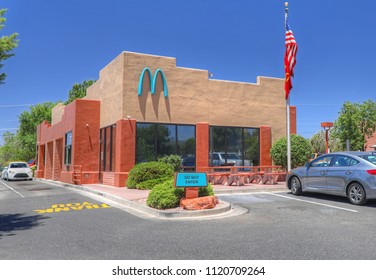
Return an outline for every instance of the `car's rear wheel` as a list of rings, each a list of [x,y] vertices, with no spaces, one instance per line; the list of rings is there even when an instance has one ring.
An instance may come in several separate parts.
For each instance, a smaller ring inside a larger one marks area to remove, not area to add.
[[[297,196],[302,194],[302,189],[300,180],[295,176],[294,176],[290,178],[289,183],[289,189],[290,189],[292,194]]]
[[[366,194],[363,187],[358,183],[355,182],[351,184],[348,189],[348,197],[351,203],[355,205],[364,205],[366,202]]]

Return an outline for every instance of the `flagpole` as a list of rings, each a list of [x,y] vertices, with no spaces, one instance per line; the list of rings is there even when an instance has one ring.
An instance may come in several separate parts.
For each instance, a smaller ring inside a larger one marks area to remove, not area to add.
[[[291,149],[290,124],[290,94],[289,94],[286,100],[286,115],[287,129],[286,127],[287,133],[287,172],[290,172],[291,170]],[[285,2],[285,22],[284,24],[285,28],[283,29],[286,29],[286,24],[288,17],[288,2]]]

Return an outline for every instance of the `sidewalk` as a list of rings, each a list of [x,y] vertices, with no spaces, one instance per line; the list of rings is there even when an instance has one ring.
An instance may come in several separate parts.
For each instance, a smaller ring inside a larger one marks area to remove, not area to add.
[[[249,210],[243,208],[220,200],[220,203],[213,209],[191,211],[185,210],[179,207],[174,209],[160,210],[146,206],[146,200],[150,191],[146,190],[129,189],[125,187],[121,188],[107,185],[99,184],[76,185],[41,179],[37,179],[39,180],[51,183],[92,194],[118,203],[130,209],[128,210],[135,210],[155,218],[168,219],[191,219],[214,218],[221,218],[239,215],[247,212]],[[248,184],[244,186],[234,186],[212,185],[216,196],[232,194],[247,194],[261,192],[272,192],[287,191],[285,182],[279,182],[275,185],[268,185]]]
[[[279,184],[271,185],[248,184],[245,186],[230,186],[216,185],[212,185],[215,193],[215,195],[231,194],[242,193],[244,194],[249,193],[262,192],[266,192],[287,191],[285,182],[278,182]],[[84,187],[100,193],[104,193],[116,196],[132,201],[144,199],[147,199],[150,190],[141,190],[115,187],[101,184],[90,184],[88,185],[81,185]]]

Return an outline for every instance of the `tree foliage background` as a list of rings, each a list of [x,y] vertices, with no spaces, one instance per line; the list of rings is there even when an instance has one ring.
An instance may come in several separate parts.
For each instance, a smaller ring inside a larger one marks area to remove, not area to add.
[[[0,71],[3,66],[4,66],[3,61],[13,56],[12,50],[17,47],[19,40],[17,39],[18,35],[17,33],[14,33],[8,36],[4,36],[0,37]],[[4,23],[6,22],[6,18],[4,16],[7,10],[5,9],[0,9],[0,30],[1,32],[4,27]],[[4,81],[6,77],[6,73],[0,72],[0,84],[4,84]]]
[[[309,139],[311,145],[314,153],[325,153],[326,147],[326,137],[325,132],[324,130],[320,130]],[[329,135],[329,146],[330,152],[333,152],[342,151],[342,146],[340,141],[333,130],[330,130]]]
[[[82,83],[78,84],[74,84],[72,88],[69,92],[68,96],[68,100],[63,104],[66,105],[78,98],[82,98],[86,96],[86,91],[88,87],[92,85],[95,81],[96,80],[87,80],[89,81],[84,80]]]
[[[7,132],[3,134],[3,144],[0,148],[0,164],[3,165],[10,161],[14,161],[18,160],[27,161],[36,157],[36,138],[37,140],[36,126],[45,121],[51,122],[52,114],[52,110],[60,101],[55,102],[47,102],[30,106],[29,109],[23,112],[18,116],[19,120],[19,127],[16,133]],[[69,92],[68,99],[64,104],[69,104],[77,98],[81,98],[86,96],[86,89],[96,81],[90,80],[79,84],[75,84]]]
[[[0,148],[0,163],[4,165],[6,162],[19,160],[26,161],[35,158],[36,154],[36,126],[46,120],[51,122],[52,109],[58,102],[54,103],[50,102],[30,106],[29,111],[24,111],[19,117],[19,127],[18,132],[14,134],[10,132],[5,132],[3,135],[3,144]]]
[[[362,151],[366,150],[366,146],[367,138],[372,136],[376,131],[376,104],[373,100],[369,100],[362,103],[354,103],[348,102],[344,103],[339,113],[339,118],[335,121],[334,130],[334,135],[340,139],[342,149],[345,150],[346,146],[346,140],[350,140],[351,150],[357,151],[358,150]]]

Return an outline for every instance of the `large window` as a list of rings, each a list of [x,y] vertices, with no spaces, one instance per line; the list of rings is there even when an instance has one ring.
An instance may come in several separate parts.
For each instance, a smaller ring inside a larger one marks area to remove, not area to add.
[[[260,154],[259,153],[259,129],[250,128],[228,127],[222,127],[210,126],[210,144],[209,165],[212,166],[228,165],[247,166],[253,165],[258,167]]]
[[[65,134],[65,152],[64,163],[65,165],[69,165],[71,164],[72,148],[72,131],[71,131]]]
[[[116,125],[112,125],[107,127],[100,129],[100,170],[103,171],[112,171],[114,170],[116,155],[115,151],[116,145]]]
[[[157,160],[159,158],[167,155],[176,154],[180,155],[183,159],[189,156],[195,156],[195,126],[189,125],[162,124],[148,123],[137,123],[137,134],[136,161],[137,163]]]

